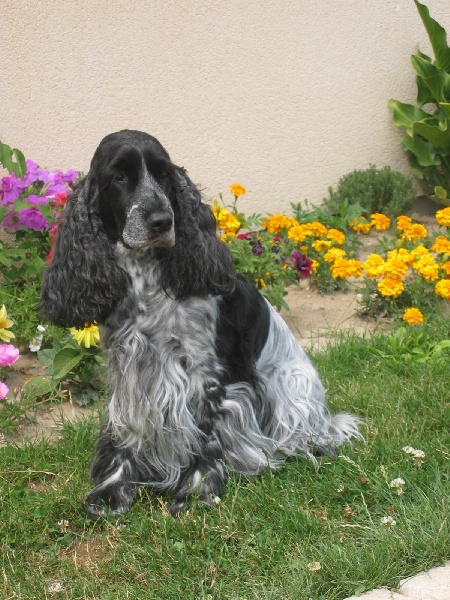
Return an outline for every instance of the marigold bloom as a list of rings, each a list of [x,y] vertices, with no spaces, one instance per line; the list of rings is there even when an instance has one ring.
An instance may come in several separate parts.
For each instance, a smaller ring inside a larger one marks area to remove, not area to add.
[[[439,296],[445,299],[450,300],[450,279],[445,279],[437,282],[435,286],[435,293]]]
[[[427,238],[428,232],[425,226],[419,223],[415,223],[403,231],[402,240],[409,240],[414,241],[421,238]]]
[[[435,261],[431,254],[427,255],[424,254],[413,266],[417,273],[425,279],[432,281],[437,280],[439,273],[439,265]]]
[[[83,344],[87,348],[97,345],[100,339],[99,329],[95,322],[90,325],[86,323],[83,329],[79,329],[74,327],[70,328],[70,332],[79,345]]]
[[[352,220],[349,224],[351,228],[355,231],[360,233],[367,234],[369,233],[372,227],[372,223],[368,221],[365,217],[361,216],[357,218]]]
[[[367,258],[363,265],[364,271],[365,269],[366,276],[372,279],[375,279],[382,276],[384,273],[384,266],[385,262],[381,256],[377,254],[370,254]]]
[[[279,213],[274,215],[269,215],[266,220],[261,220],[262,226],[268,231],[272,233],[277,234],[283,229],[287,227],[287,223],[288,221],[287,217],[283,214]]]
[[[217,222],[219,228],[225,233],[235,232],[241,227],[241,223],[235,215],[229,212],[226,208],[215,205],[213,207],[213,213]]]
[[[432,247],[431,248],[432,251],[438,253],[450,253],[450,240],[444,236],[438,236],[435,241]]]
[[[240,184],[239,183],[235,183],[231,185],[230,186],[230,192],[236,197],[238,197],[245,194],[246,192],[246,188]]]
[[[401,278],[405,276],[408,268],[404,261],[398,258],[389,258],[384,264],[384,274],[388,276],[399,277]]]
[[[396,226],[399,231],[404,231],[409,228],[412,224],[412,220],[409,216],[403,215],[401,215],[397,217],[397,224]]]
[[[363,269],[363,265],[357,260],[352,259],[348,260],[343,258],[336,260],[331,267],[331,273],[332,277],[346,279],[353,276],[357,278],[361,276]]]
[[[416,258],[405,248],[395,248],[397,249],[390,250],[387,255],[387,259],[390,260],[395,259],[399,259],[409,266],[412,266]]]
[[[447,207],[443,209],[436,212],[436,219],[438,223],[439,224],[443,226],[450,227],[450,207]]]
[[[13,321],[9,319],[7,313],[5,305],[2,305],[2,308],[0,310],[0,340],[4,341],[8,343],[11,339],[15,337],[15,335],[7,330],[13,325]]]
[[[371,221],[371,223],[377,230],[382,231],[386,230],[390,227],[391,223],[391,220],[385,215],[381,213],[374,213],[370,215]]]
[[[313,249],[319,252],[326,249],[327,250],[329,249],[331,245],[331,241],[323,240],[315,240],[311,245]]]
[[[308,236],[309,235],[312,235],[316,237],[323,237],[325,236],[327,232],[327,228],[321,223],[317,221],[311,221],[313,222],[305,223],[305,226],[309,232]]]
[[[292,227],[288,230],[288,238],[293,240],[296,244],[304,241],[309,234],[308,230],[304,224],[300,224]]]
[[[440,269],[442,269],[448,275],[450,275],[450,261],[446,261],[446,262],[440,264]]]
[[[412,326],[421,324],[425,321],[422,313],[418,308],[412,307],[406,309],[403,314],[402,319],[407,323]]]
[[[335,248],[330,248],[324,255],[324,260],[328,262],[334,262],[338,259],[343,258],[347,255],[346,251],[340,248],[334,247]]]
[[[404,284],[401,278],[389,276],[382,279],[377,285],[379,292],[385,297],[396,297],[400,296],[404,289]]]
[[[327,238],[332,240],[336,242],[337,244],[341,245],[345,243],[345,238],[346,240],[344,233],[336,229],[330,228],[327,233]]]
[[[410,256],[411,256],[413,260],[418,260],[423,257],[426,256],[430,256],[432,259],[432,256],[429,250],[422,244],[420,244],[412,250],[410,252]]]

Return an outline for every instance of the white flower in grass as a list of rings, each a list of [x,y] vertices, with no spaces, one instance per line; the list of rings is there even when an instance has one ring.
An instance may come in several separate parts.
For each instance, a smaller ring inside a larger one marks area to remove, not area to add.
[[[412,457],[414,460],[414,462],[417,467],[421,467],[423,463],[423,460],[421,459],[425,458],[425,452],[421,450],[415,450],[414,455],[413,453]]]
[[[390,516],[383,516],[380,521],[382,525],[389,526],[394,526],[396,525],[396,521]]]
[[[29,343],[29,348],[31,352],[37,352],[40,350],[43,339],[43,334],[35,336]]]
[[[37,328],[38,332],[43,333],[44,333],[46,329],[45,326],[41,325],[38,325]]]
[[[394,479],[390,482],[389,487],[397,490],[397,494],[400,495],[404,494],[403,486],[405,485],[405,481],[401,478],[398,478]]]
[[[48,592],[53,593],[58,593],[64,591],[64,587],[62,582],[58,581],[55,581],[51,583],[48,588]]]
[[[61,520],[58,522],[58,526],[62,529],[61,530],[62,533],[66,533],[69,525],[69,521],[67,520]]]
[[[401,449],[407,454],[410,455],[414,454],[415,450],[412,446],[406,446]]]
[[[321,569],[322,567],[320,562],[316,561],[313,562],[309,563],[308,562],[307,568],[311,571],[317,571]]]

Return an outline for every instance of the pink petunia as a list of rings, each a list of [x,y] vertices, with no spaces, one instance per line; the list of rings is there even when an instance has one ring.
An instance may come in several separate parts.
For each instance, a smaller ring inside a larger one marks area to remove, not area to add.
[[[18,210],[19,219],[22,225],[27,228],[37,231],[41,231],[48,227],[49,227],[50,223],[46,220],[42,214],[36,207],[33,206],[29,208]]]
[[[5,214],[0,226],[5,228],[8,232],[13,233],[22,229],[22,224],[20,221],[19,216],[17,211],[10,211]]]
[[[13,172],[10,176],[3,177],[0,183],[0,194],[1,204],[4,205],[15,201],[19,197],[23,190],[25,186],[22,180],[17,177]]]
[[[4,382],[0,381],[0,399],[5,399],[9,392],[9,389],[7,385]]]
[[[48,200],[48,198],[36,195],[37,194],[32,194],[23,199],[29,202],[29,203],[33,205],[38,204],[47,204]]]
[[[0,367],[5,367],[10,366],[18,360],[20,356],[19,350],[14,346],[10,344],[0,344]]]

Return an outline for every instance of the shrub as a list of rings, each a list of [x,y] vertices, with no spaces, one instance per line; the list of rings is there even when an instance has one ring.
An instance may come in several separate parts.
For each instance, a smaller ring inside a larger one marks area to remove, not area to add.
[[[341,178],[336,192],[330,191],[331,201],[336,202],[346,202],[350,205],[359,204],[369,213],[383,213],[392,218],[404,213],[411,209],[416,198],[416,192],[411,178],[397,171],[393,170],[388,166],[378,169],[373,165],[367,169],[354,171]]]

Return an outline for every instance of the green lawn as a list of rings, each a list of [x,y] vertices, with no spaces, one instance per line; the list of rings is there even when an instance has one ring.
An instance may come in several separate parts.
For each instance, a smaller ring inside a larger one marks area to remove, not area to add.
[[[88,518],[82,502],[89,489],[88,467],[99,424],[93,419],[64,426],[61,439],[54,443],[42,442],[19,448],[10,444],[0,448],[0,494],[1,598],[38,599],[42,598],[95,599],[212,599],[241,600],[253,599],[338,600],[380,585],[396,587],[400,579],[450,559],[448,509],[450,505],[449,466],[450,383],[449,354],[434,355],[420,363],[398,351],[394,355],[385,335],[367,339],[344,336],[313,357],[329,391],[328,396],[332,409],[353,411],[365,420],[364,433],[367,442],[344,448],[337,458],[321,458],[318,469],[305,460],[290,461],[281,469],[252,480],[232,478],[220,505],[208,512],[196,506],[178,520],[167,515],[168,500],[144,491],[125,517],[94,522]],[[450,338],[450,320],[438,316],[425,332],[435,341]],[[403,449],[407,445],[426,453],[421,467]],[[395,477],[404,479],[403,494],[388,485]],[[11,417],[0,409],[0,431],[7,431],[2,420]],[[382,524],[383,517],[391,517],[396,524]]]

